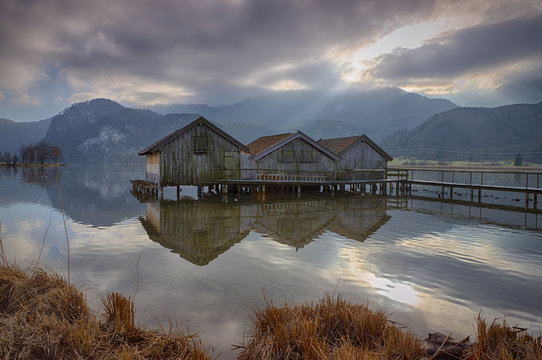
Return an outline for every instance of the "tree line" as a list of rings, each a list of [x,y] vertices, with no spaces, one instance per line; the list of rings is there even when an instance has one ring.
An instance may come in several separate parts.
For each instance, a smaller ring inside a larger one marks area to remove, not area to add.
[[[0,152],[0,162],[6,164],[15,165],[19,163],[26,164],[36,164],[55,163],[59,163],[61,158],[61,152],[59,147],[44,141],[37,142],[39,143],[23,146],[21,147],[18,153],[4,152]]]

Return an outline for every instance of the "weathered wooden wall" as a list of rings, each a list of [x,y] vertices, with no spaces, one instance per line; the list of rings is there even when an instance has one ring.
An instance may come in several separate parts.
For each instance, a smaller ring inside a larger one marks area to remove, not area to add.
[[[252,180],[256,178],[256,171],[254,170],[256,167],[254,159],[252,154],[243,151],[242,150],[240,154],[241,174],[241,179],[244,180]]]
[[[340,155],[341,159],[337,164],[338,180],[358,180],[369,179],[376,174],[364,173],[348,173],[352,170],[367,169],[383,169],[387,168],[387,163],[386,158],[379,153],[368,144],[362,141],[359,141],[348,148],[348,150]],[[385,174],[379,174],[381,179]]]
[[[160,178],[160,156],[158,151],[154,152],[146,155],[146,180],[153,183],[158,183]]]
[[[257,169],[274,170],[278,172],[291,173],[311,173],[315,175],[330,173],[335,170],[335,161],[320,151],[310,144],[303,140],[298,138],[290,142],[262,158],[256,162]]]
[[[201,186],[204,182],[212,181],[223,178],[239,178],[240,160],[240,149],[219,134],[202,124],[193,127],[170,142],[162,147],[160,155],[160,186],[193,185]],[[195,146],[195,137],[207,137],[208,141],[208,147],[207,151],[199,151]],[[236,169],[225,173],[224,168]]]

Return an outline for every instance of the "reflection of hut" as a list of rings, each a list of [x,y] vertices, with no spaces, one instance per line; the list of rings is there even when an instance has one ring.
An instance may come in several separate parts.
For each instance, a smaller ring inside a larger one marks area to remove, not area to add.
[[[334,214],[334,221],[328,228],[328,230],[345,237],[359,241],[363,241],[388,221],[391,217],[386,212],[386,199],[373,199],[361,201],[350,198],[346,198],[334,202],[333,210]]]
[[[264,204],[256,205],[255,209],[257,214],[255,226],[255,230],[259,232],[271,236],[275,241],[297,248],[302,248],[323,233],[333,220],[333,211],[330,203],[325,200],[315,200],[311,201],[296,201]]]
[[[224,204],[220,202],[188,201],[177,202],[169,201],[147,202],[146,219],[140,219],[151,240],[155,241],[179,254],[187,260],[197,265],[205,265],[227,250],[236,243],[242,240],[249,232],[240,232],[240,207]]]
[[[140,219],[151,240],[155,241],[179,254],[185,259],[197,265],[205,265],[246,237],[250,231],[254,230],[269,237],[273,240],[297,248],[302,248],[327,231],[359,241],[363,241],[390,218],[386,213],[385,200],[378,199],[374,201],[349,198],[330,199],[323,199],[276,201],[263,204],[256,203],[244,204],[228,204],[217,201],[202,200],[198,201],[160,201],[147,203],[146,218]]]
[[[357,180],[368,179],[372,176],[379,179],[385,177],[385,172],[376,174],[356,172],[356,170],[368,169],[375,170],[387,169],[387,162],[392,160],[392,157],[388,154],[368,137],[365,135],[346,137],[340,138],[322,139],[317,142],[341,157],[337,164],[337,180]]]

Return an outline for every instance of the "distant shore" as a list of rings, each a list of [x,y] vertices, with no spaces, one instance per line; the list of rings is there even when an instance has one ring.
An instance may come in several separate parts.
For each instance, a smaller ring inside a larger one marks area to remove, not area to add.
[[[452,171],[497,172],[530,173],[542,173],[542,165],[528,166],[516,166],[494,165],[438,165],[434,164],[414,165],[408,165],[394,164],[388,166],[388,169],[397,169],[420,170]]]
[[[69,166],[65,163],[46,163],[42,164],[28,163],[20,163],[14,164],[0,163],[0,167],[36,167],[34,168],[43,167],[62,167]]]

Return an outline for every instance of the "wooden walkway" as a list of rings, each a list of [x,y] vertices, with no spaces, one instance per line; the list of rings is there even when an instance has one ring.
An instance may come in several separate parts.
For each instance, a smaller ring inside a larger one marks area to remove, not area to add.
[[[524,207],[514,206],[515,208],[538,212],[542,212],[538,205],[538,198],[542,193],[540,181],[542,169],[487,168],[427,167],[405,167],[401,168],[390,168],[386,173],[386,178],[374,178],[377,173],[373,170],[352,171],[352,175],[361,172],[369,173],[372,178],[368,180],[335,180],[337,174],[320,174],[296,173],[288,174],[272,171],[256,174],[255,179],[250,180],[221,178],[198,187],[198,195],[202,197],[205,186],[208,194],[225,195],[229,193],[246,194],[254,193],[265,198],[266,192],[273,191],[288,192],[300,194],[307,191],[328,193],[343,192],[353,194],[362,194],[408,196],[412,196],[412,187],[437,188],[437,197],[443,200],[460,201],[453,196],[461,196],[453,189],[463,189],[470,193],[470,202],[481,204],[483,197],[488,197],[487,192],[501,192],[523,194],[525,198]],[[484,184],[484,174],[512,174],[525,176],[525,186],[513,186],[490,184]],[[156,184],[145,181],[132,181],[133,191],[143,197],[152,198],[157,198],[159,194],[163,194],[163,190]],[[433,180],[414,179],[415,172],[431,172]],[[473,183],[473,174],[479,175],[479,183]],[[463,173],[463,182],[454,180],[461,177],[455,175]],[[177,196],[180,196],[181,187],[177,186]],[[452,180],[445,182],[445,175]],[[433,179],[440,177],[440,181]]]
[[[538,168],[506,168],[484,167],[477,168],[459,167],[433,167],[413,166],[415,167],[398,168],[394,168],[393,171],[401,171],[410,175],[405,178],[401,178],[397,177],[396,182],[403,183],[408,195],[412,195],[412,186],[416,185],[424,187],[435,187],[441,189],[439,198],[445,198],[445,190],[448,190],[448,199],[454,200],[454,189],[466,189],[470,191],[470,202],[474,202],[475,197],[478,203],[482,203],[482,192],[492,191],[523,194],[525,197],[524,208],[529,209],[530,202],[534,203],[532,209],[536,212],[542,211],[542,209],[538,209],[538,197],[542,192],[540,180],[542,173],[542,169]],[[497,184],[484,184],[484,174],[496,174],[500,175],[509,174],[520,175],[525,176],[525,186],[495,185]],[[440,174],[441,180],[430,180],[414,179],[414,172],[426,172]],[[455,175],[459,173],[468,174],[469,182],[458,182],[454,181]],[[473,174],[479,174],[480,178],[480,184],[473,183]],[[444,181],[445,174],[451,177],[452,181]],[[530,183],[535,183],[535,186],[529,186]]]

